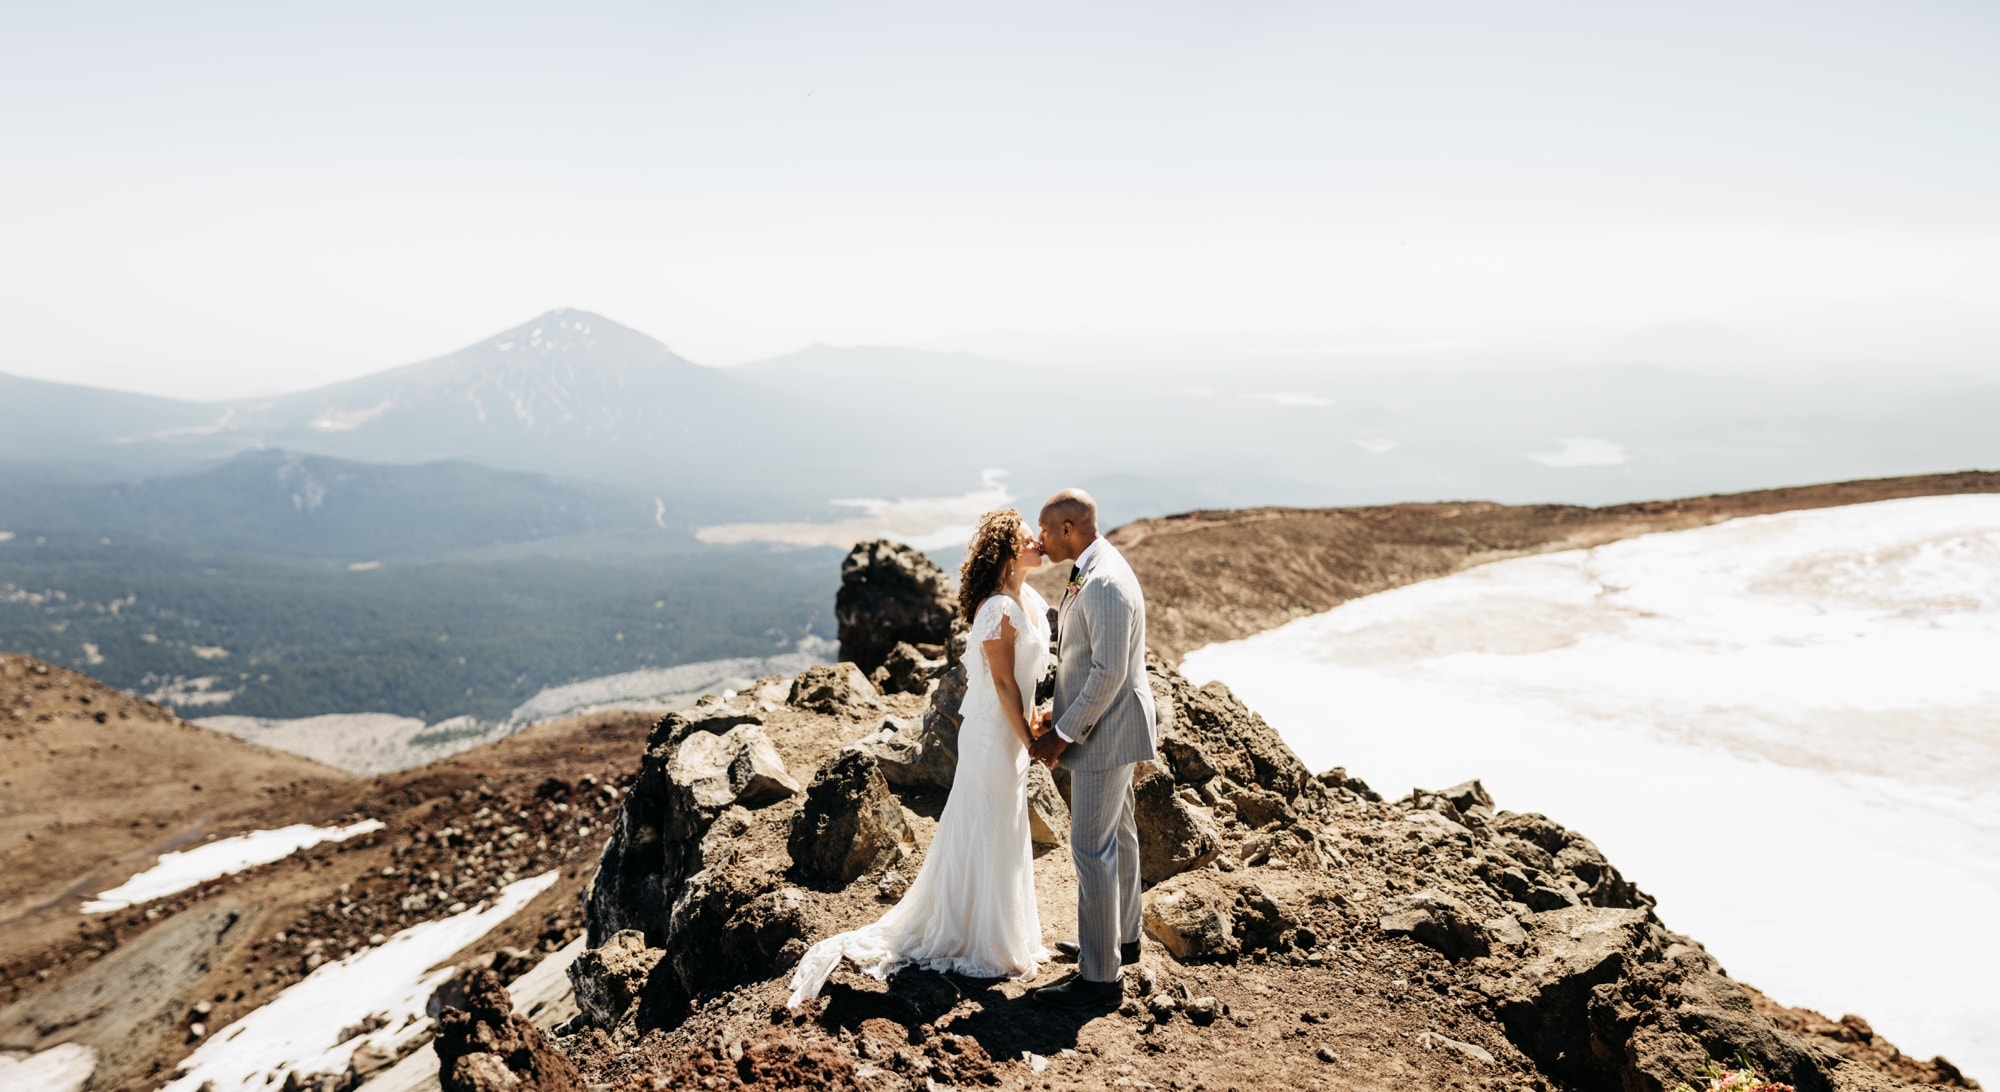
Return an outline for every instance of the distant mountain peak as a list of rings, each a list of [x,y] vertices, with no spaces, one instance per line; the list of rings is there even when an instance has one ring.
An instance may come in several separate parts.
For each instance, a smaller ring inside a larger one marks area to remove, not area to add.
[[[501,352],[556,354],[574,350],[586,350],[595,346],[601,337],[623,335],[655,340],[596,314],[572,308],[562,308],[547,312],[528,322],[490,338],[486,344]]]

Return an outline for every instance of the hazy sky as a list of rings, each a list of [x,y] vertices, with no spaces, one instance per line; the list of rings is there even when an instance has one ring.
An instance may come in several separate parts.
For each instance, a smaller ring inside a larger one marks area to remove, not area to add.
[[[1601,332],[1690,318],[1841,334],[1858,315],[1894,328],[2000,331],[2000,6],[1990,3],[1198,4],[8,4],[0,96],[0,371],[200,397],[296,388],[441,353],[559,305],[586,307],[656,334],[693,359],[725,364],[816,342],[910,344],[996,331],[1253,332],[1291,337],[1477,338],[1511,330]]]

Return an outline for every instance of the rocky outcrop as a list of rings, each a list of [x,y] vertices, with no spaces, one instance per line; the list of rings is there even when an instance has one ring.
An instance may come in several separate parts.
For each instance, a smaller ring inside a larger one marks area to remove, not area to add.
[[[506,988],[492,971],[478,971],[468,981],[466,1008],[445,1008],[439,1017],[435,1044],[439,1062],[439,1082],[443,1092],[580,1092],[585,1086],[573,1062],[549,1043],[532,1023],[515,1013]]]
[[[874,759],[864,751],[845,749],[815,774],[804,804],[793,821],[788,844],[795,874],[806,882],[833,888],[843,887],[865,873],[888,866],[915,847],[915,835]]]
[[[738,721],[719,734],[707,729],[728,724],[735,714],[712,713],[698,720],[669,714],[654,726],[639,774],[601,859],[585,915],[590,950],[572,966],[571,976],[587,1021],[609,1028],[619,1026],[637,1001],[654,1010],[653,1023],[672,1023],[696,994],[715,985],[774,973],[798,958],[806,928],[801,900],[784,896],[783,861],[759,855],[753,834],[769,829],[754,819],[755,810],[790,804],[800,791],[760,725]]]
[[[835,611],[841,659],[855,663],[865,673],[884,665],[898,643],[944,647],[950,643],[955,605],[946,573],[919,550],[886,539],[857,544],[842,563],[840,588],[836,596]]]

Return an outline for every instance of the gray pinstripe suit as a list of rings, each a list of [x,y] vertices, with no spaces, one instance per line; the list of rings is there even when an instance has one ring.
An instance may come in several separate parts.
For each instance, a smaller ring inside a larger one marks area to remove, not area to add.
[[[1079,968],[1083,978],[1104,983],[1119,977],[1119,944],[1139,939],[1141,925],[1139,849],[1133,795],[1134,765],[1156,757],[1157,721],[1151,688],[1145,670],[1145,606],[1139,583],[1128,563],[1108,541],[1098,540],[1059,607],[1057,672],[1053,707],[1056,729],[1072,742],[1059,760],[1071,773],[1071,849],[1079,880]]]

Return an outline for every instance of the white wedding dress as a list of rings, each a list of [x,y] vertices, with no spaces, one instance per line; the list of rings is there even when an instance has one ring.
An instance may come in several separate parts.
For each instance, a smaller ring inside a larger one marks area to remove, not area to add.
[[[923,864],[904,897],[875,923],[822,940],[805,953],[792,980],[791,1007],[817,995],[843,956],[865,973],[881,979],[911,965],[978,978],[1027,978],[1050,956],[1043,945],[1034,888],[1026,787],[1029,758],[1024,744],[1002,715],[982,643],[1000,635],[1003,616],[1015,630],[1015,675],[1025,706],[1031,707],[1036,685],[1046,670],[1050,636],[1046,602],[1030,587],[1023,586],[1020,603],[1002,592],[987,599],[976,613],[967,642],[967,690],[961,708],[958,761],[950,793]]]

